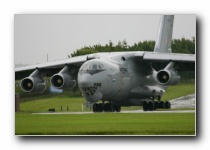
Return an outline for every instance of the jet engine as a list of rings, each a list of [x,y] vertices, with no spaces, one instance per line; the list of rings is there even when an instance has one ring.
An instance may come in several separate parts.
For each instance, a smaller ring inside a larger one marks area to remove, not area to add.
[[[45,91],[46,87],[46,85],[43,80],[38,77],[29,77],[31,76],[24,78],[21,82],[21,89],[25,92],[36,92],[41,93]]]
[[[54,75],[53,75],[51,79],[51,84],[56,88],[61,89],[65,89],[70,88],[71,90],[74,86],[75,88],[76,82],[76,81],[71,79],[73,78],[69,75],[67,74],[63,74],[59,73]]]
[[[177,84],[180,80],[181,79],[177,72],[172,70],[161,70],[157,73],[156,78],[156,79],[160,84],[167,85],[172,85]]]
[[[67,71],[68,71],[68,67],[67,66],[65,67],[58,73],[52,76],[51,81],[51,85],[56,88],[61,89],[71,89],[75,87],[76,85],[76,81],[74,80],[73,79],[71,75],[69,75]]]

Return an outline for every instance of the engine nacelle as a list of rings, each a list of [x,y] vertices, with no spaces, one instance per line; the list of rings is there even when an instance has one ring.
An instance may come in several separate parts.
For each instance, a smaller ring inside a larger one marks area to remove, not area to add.
[[[76,81],[72,79],[73,78],[69,75],[65,73],[60,73],[53,75],[51,79],[51,85],[56,88],[61,89],[71,89],[75,87],[76,85]]]
[[[167,85],[173,85],[177,84],[180,80],[181,79],[177,72],[172,70],[167,70],[163,69],[165,70],[161,70],[157,73],[156,78],[156,79],[160,84]]]
[[[43,80],[37,77],[32,77],[31,76],[24,78],[21,82],[21,89],[25,92],[34,92],[41,93],[45,91],[46,87],[46,85]]]

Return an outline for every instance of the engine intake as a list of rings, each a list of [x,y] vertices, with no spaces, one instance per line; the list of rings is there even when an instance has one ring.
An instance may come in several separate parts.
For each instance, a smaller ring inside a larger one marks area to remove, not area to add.
[[[75,87],[76,85],[76,81],[72,79],[73,78],[69,75],[64,73],[60,73],[53,75],[51,79],[51,83],[53,87],[60,89],[71,89]]]
[[[157,73],[156,78],[156,79],[160,84],[167,85],[173,85],[177,84],[180,80],[181,79],[179,75],[178,75],[176,71],[170,70],[161,70]]]
[[[24,78],[21,82],[21,89],[25,92],[36,92],[41,93],[45,91],[46,87],[46,85],[43,80],[37,77],[28,77]]]

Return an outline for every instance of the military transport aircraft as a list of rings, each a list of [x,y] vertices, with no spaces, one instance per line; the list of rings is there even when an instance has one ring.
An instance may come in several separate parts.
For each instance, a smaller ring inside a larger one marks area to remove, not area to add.
[[[87,101],[92,103],[93,108],[93,112],[100,112],[104,111],[107,112],[114,111],[118,112],[121,110],[121,106],[143,106],[143,111],[151,111],[157,108],[170,108],[170,102],[166,101],[166,102],[161,101],[161,97],[165,92],[168,86],[176,84],[180,81],[181,78],[176,69],[179,66],[187,65],[192,66],[195,70],[195,55],[189,54],[184,54],[172,53],[171,47],[174,16],[172,15],[163,15],[161,17],[157,40],[154,48],[154,52],[139,51],[131,52],[121,52],[97,53],[75,57],[64,60],[57,61],[17,68],[15,68],[15,80],[23,78],[20,85],[24,92],[43,92],[46,88],[46,84],[42,77],[51,77],[50,81],[52,86],[58,89],[73,89],[78,84],[80,90]],[[100,101],[102,103],[96,103]]]

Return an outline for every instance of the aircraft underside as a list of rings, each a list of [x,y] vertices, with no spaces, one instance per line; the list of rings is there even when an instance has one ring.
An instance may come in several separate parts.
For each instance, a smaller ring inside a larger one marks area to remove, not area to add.
[[[131,106],[143,106],[143,110],[146,111],[155,111],[157,109],[170,109],[171,107],[171,105],[169,101],[149,101],[149,102],[144,100],[142,105],[128,105]],[[121,110],[121,106],[123,105],[118,105],[114,103],[94,103],[92,107],[94,113],[95,112],[120,112]]]
[[[112,101],[106,102],[102,101],[101,103],[93,103],[92,108],[94,113],[95,112],[120,112],[121,110],[121,106],[137,106],[141,106],[143,107],[143,111],[155,111],[157,109],[170,109],[171,107],[171,105],[169,101],[161,101],[161,97],[159,96],[157,97],[153,97],[145,99],[131,99],[120,101]]]

